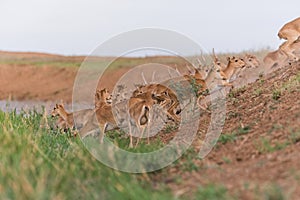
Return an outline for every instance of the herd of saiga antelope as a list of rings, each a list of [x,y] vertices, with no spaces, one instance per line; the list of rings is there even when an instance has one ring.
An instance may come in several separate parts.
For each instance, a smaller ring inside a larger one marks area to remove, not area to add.
[[[213,62],[212,66],[200,66],[192,70],[189,68],[188,73],[180,77],[181,79],[176,78],[170,79],[177,82],[182,80],[200,86],[195,93],[198,98],[197,101],[199,108],[204,109],[208,108],[205,104],[201,103],[203,98],[210,94],[206,90],[219,86],[228,86],[232,87],[232,83],[238,78],[243,79],[247,78],[247,73],[245,69],[262,68],[264,73],[268,73],[278,66],[283,66],[288,62],[290,63],[299,60],[300,50],[300,17],[282,26],[278,34],[278,38],[287,40],[277,50],[268,54],[264,59],[262,65],[254,55],[247,55],[243,58],[233,57],[227,57],[228,64],[223,64],[213,51]],[[151,126],[154,105],[159,105],[170,120],[176,122],[180,122],[180,105],[176,95],[173,90],[162,84],[156,83],[146,84],[139,86],[132,93],[131,97],[126,102],[126,106],[125,116],[129,130],[130,142],[130,147],[133,147],[132,126],[136,127],[142,139],[142,137],[147,127]],[[94,133],[95,126],[100,128],[100,143],[103,143],[103,137],[105,132],[113,128],[118,127],[112,111],[112,96],[107,89],[97,90],[95,97],[95,108],[69,113],[65,110],[63,104],[56,104],[52,112],[53,117],[58,117],[56,121],[56,126],[61,129],[75,129],[74,134],[76,134],[78,129],[81,138]],[[149,144],[149,135],[147,135],[148,142]],[[76,117],[76,123],[73,121]],[[140,141],[138,138],[136,144]]]

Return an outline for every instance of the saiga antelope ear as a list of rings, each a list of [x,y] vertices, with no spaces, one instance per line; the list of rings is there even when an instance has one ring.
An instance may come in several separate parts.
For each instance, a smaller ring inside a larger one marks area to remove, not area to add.
[[[99,100],[100,99],[100,95],[98,90],[95,94],[96,99]]]
[[[98,92],[99,98],[100,100],[100,97],[103,97],[105,92],[105,89],[104,89],[100,91],[100,95]]]
[[[227,61],[230,61],[231,58],[229,57],[227,57]]]
[[[108,93],[109,93],[109,91],[106,87],[105,89],[104,87],[103,92]]]

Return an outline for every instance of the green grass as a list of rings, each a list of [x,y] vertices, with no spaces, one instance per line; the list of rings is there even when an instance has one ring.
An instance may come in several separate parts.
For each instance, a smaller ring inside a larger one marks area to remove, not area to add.
[[[195,159],[199,159],[197,156],[198,152],[196,152],[193,148],[189,148],[181,157],[180,159],[176,160],[173,164],[173,166],[179,168],[183,171],[186,172],[197,171],[201,169],[201,167],[199,165],[195,164]]]
[[[299,92],[300,78],[300,73],[298,73],[286,82],[280,86],[274,89],[272,93],[272,99],[277,100],[279,100],[281,96],[282,96],[284,92],[290,92],[295,91],[295,90]]]
[[[54,60],[16,60],[4,59],[0,59],[0,64],[15,65],[28,65],[38,67],[48,66],[55,67],[63,67],[61,68],[68,67],[73,67],[77,68],[80,67],[81,63],[81,61],[72,61]]]
[[[142,199],[168,199],[172,198],[169,191],[152,190],[150,183],[143,179],[143,175],[134,175],[120,172],[110,169],[94,159],[84,148],[79,138],[71,138],[64,134],[60,134],[40,127],[42,116],[36,112],[16,114],[15,112],[9,113],[0,112],[0,150],[1,154],[0,169],[0,199]]]
[[[152,173],[146,174],[135,174],[123,173],[112,169],[105,166],[92,157],[89,152],[85,149],[79,137],[70,137],[70,134],[64,134],[44,126],[46,121],[42,114],[33,111],[17,114],[16,112],[6,113],[0,111],[0,150],[1,154],[0,167],[0,199],[117,199],[163,199],[185,199],[185,196],[179,197],[174,197],[168,187],[162,183],[160,189],[153,189],[150,179]],[[197,193],[193,193],[193,198],[199,199],[223,197],[227,197],[227,193],[226,189],[213,186],[204,186],[199,189]],[[200,168],[193,162],[197,152],[189,149],[178,162],[175,167],[182,167],[183,170],[190,171],[198,170]],[[121,132],[112,131],[108,133],[107,139],[117,143],[121,147],[128,148],[128,139],[123,137]],[[134,151],[145,152],[161,147],[161,142],[151,142],[151,146],[146,144],[144,140]],[[163,169],[155,173],[166,173]]]
[[[224,186],[212,185],[210,185],[205,187],[201,187],[198,189],[197,196],[197,200],[217,200],[224,199],[222,200],[230,199],[234,199],[228,195],[227,192],[226,188],[222,187]]]
[[[147,143],[147,139],[140,139],[140,141],[137,147],[135,148],[129,148],[129,146],[130,140],[128,136],[124,137],[124,135],[127,135],[123,132],[117,131],[111,131],[106,134],[106,135],[109,140],[122,149],[126,150],[126,151],[142,153],[152,152],[153,151],[158,150],[164,146],[164,144],[158,139],[160,138],[156,138],[153,140],[151,140],[150,144]],[[134,138],[134,144],[132,145],[135,145],[136,141]]]
[[[263,92],[264,91],[260,88],[256,89],[254,92],[255,96],[260,96]]]
[[[271,200],[282,200],[287,199],[283,191],[282,187],[278,186],[280,185],[275,184],[271,184],[265,188],[264,191],[264,198],[262,199]]]
[[[281,86],[280,90],[281,92],[286,91],[291,92],[295,87],[300,85],[300,72],[292,78]]]
[[[246,87],[244,85],[243,87],[231,90],[229,94],[227,95],[231,98],[237,98],[240,94],[245,92],[246,91]]]
[[[300,129],[293,128],[289,128],[289,134],[288,138],[291,142],[292,143],[294,144],[299,142],[300,140]]]
[[[170,124],[166,125],[164,132],[166,134],[171,133],[177,130],[178,128],[178,126],[176,125],[168,125]]]
[[[278,100],[281,96],[281,91],[279,90],[274,90],[272,94],[272,99],[274,100]]]
[[[0,65],[28,65],[38,67],[48,66],[53,67],[72,67],[79,68],[84,60],[84,56],[80,57],[76,56],[72,57],[73,56],[57,56],[45,57],[43,56],[39,57],[34,55],[30,57],[25,57],[21,55],[13,55],[9,56],[0,54]],[[138,58],[122,57],[118,58],[108,57],[88,57],[88,64],[89,68],[94,68],[105,67],[109,64],[109,69],[112,70],[118,69],[122,67],[133,67],[144,64],[154,63],[158,63],[166,65],[177,64],[183,65],[187,62],[181,58],[175,57],[168,56],[164,57],[154,57]]]
[[[219,138],[218,139],[218,143],[225,144],[229,142],[233,142],[238,139],[238,136],[244,135],[248,133],[250,131],[250,127],[248,126],[247,126],[243,128],[241,127],[240,127],[231,133],[229,134],[221,134]]]
[[[235,141],[237,138],[236,134],[221,134],[218,140],[219,143],[226,144],[226,143]]]
[[[269,138],[261,137],[259,141],[255,143],[256,149],[261,153],[271,153],[276,151],[281,150],[285,148],[292,143],[288,141],[280,142],[276,142],[273,144],[272,144],[270,139]]]
[[[262,137],[258,140],[254,142],[256,149],[261,153],[271,153],[280,150],[284,149],[290,145],[292,145],[298,143],[300,140],[300,130],[296,128],[286,127],[280,124],[274,124],[271,129],[267,132],[268,134],[268,136],[272,136],[273,132],[285,130],[288,130],[288,135],[287,133],[285,139],[279,142],[277,141],[272,142],[271,138],[269,137]]]

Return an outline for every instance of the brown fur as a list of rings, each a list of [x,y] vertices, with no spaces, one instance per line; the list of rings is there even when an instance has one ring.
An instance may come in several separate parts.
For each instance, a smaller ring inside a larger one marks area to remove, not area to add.
[[[258,68],[260,66],[260,62],[256,56],[248,54],[246,54],[243,59],[244,59],[244,61],[246,64],[246,68]]]
[[[180,118],[176,115],[175,110],[178,107],[179,103],[175,93],[169,88],[168,87],[161,84],[150,84],[145,86],[141,86],[134,91],[133,94],[134,97],[139,97],[139,96],[143,99],[153,99],[155,104],[158,104],[168,111],[166,111],[168,116],[175,121],[178,122],[180,121]],[[145,97],[140,96],[143,94]]]
[[[293,53],[295,55],[299,57],[300,55],[300,39],[294,42],[288,47],[288,51]]]
[[[51,114],[52,114],[53,118],[54,116],[58,116],[58,118],[56,122],[58,128],[63,129],[69,129],[73,130],[74,128],[78,129],[86,124],[87,122],[90,118],[94,111],[91,109],[87,109],[78,111],[71,113],[67,112],[65,109],[63,104],[56,104],[56,105]],[[74,131],[74,135],[76,135],[78,131]],[[74,117],[76,120],[76,126],[75,128],[75,124]]]
[[[227,61],[228,61],[227,67],[223,70],[221,68],[220,74],[223,80],[224,80],[223,85],[232,85],[229,82],[232,77],[237,73],[237,71],[246,66],[246,64],[243,59],[232,56],[233,57],[227,57]]]
[[[85,137],[88,135],[92,134],[95,130],[95,129],[99,127],[100,129],[100,137],[99,139],[100,143],[103,143],[104,134],[108,129],[108,125],[112,125],[115,128],[117,128],[117,124],[114,117],[112,110],[111,100],[111,96],[107,89],[103,88],[105,89],[99,90],[98,89],[95,95],[95,109],[93,115],[90,116],[89,120],[85,125],[80,132],[81,137]]]
[[[131,119],[133,119],[141,135],[142,138],[146,128],[147,127],[151,124],[152,114],[152,108],[155,103],[155,101],[150,97],[151,93],[142,93],[136,94],[135,92],[135,96],[133,96],[129,99],[128,104],[128,112]],[[133,147],[132,140],[132,127],[131,120],[128,120],[130,139],[130,147]],[[149,128],[148,128],[147,133],[148,137],[147,138],[149,144]],[[136,145],[137,146],[139,142],[138,138]]]
[[[263,60],[265,70],[267,73],[273,68],[277,66],[281,66],[288,61],[288,55],[283,51],[279,48],[278,50],[271,52],[266,55]]]
[[[98,108],[101,104],[102,102],[106,102],[107,104],[111,104],[112,102],[112,97],[108,90],[105,88],[101,90],[97,90],[95,94],[95,108]]]
[[[54,108],[51,113],[52,117],[54,117],[58,116],[58,118],[56,122],[57,123],[57,127],[61,129],[68,129],[68,128],[72,129],[74,128],[74,124],[73,115],[72,113],[68,113],[65,109],[63,104],[56,104]]]
[[[221,70],[225,70],[227,66],[227,65],[221,62],[219,58],[215,55],[214,49],[213,48],[213,53],[212,58],[213,56],[213,62],[214,66],[220,69]]]
[[[278,38],[287,40],[287,42],[285,43],[280,47],[282,51],[284,51],[289,57],[289,59],[297,60],[300,58],[292,52],[290,50],[290,46],[296,41],[300,38],[300,17],[287,23],[279,30],[278,34]]]

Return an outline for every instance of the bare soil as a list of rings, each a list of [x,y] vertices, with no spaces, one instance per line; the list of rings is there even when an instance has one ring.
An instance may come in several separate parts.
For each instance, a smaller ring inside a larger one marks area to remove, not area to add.
[[[221,138],[214,148],[205,159],[200,160],[195,157],[192,160],[197,169],[183,170],[177,166],[167,168],[165,173],[159,174],[153,176],[153,184],[155,185],[163,183],[167,184],[176,195],[190,195],[198,189],[199,185],[224,185],[230,192],[230,194],[240,199],[262,199],[267,194],[278,196],[279,194],[283,194],[287,199],[298,199],[300,192],[300,154],[299,156],[300,147],[300,63],[295,63],[291,66],[287,66],[259,80],[240,89],[234,90],[231,94],[227,96],[227,111],[225,124],[222,133],[223,138],[227,136],[232,139],[227,140]],[[207,129],[211,115],[208,113],[204,113],[201,118],[199,128],[199,135],[193,144],[195,149],[199,149],[204,138],[201,132]],[[187,162],[187,158],[181,162]]]

